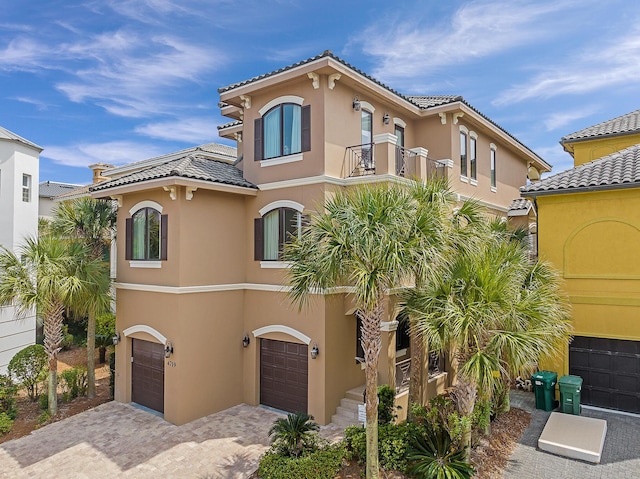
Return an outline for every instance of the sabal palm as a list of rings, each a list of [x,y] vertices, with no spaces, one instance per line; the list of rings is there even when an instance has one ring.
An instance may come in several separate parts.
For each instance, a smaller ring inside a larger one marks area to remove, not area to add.
[[[66,238],[77,238],[86,246],[92,259],[100,259],[109,245],[115,230],[116,211],[111,202],[103,200],[97,200],[87,196],[59,203],[54,210],[54,216],[51,226],[51,232]],[[105,300],[99,296],[107,293],[104,291],[96,291],[96,303],[86,311],[88,319],[87,326],[87,394],[90,398],[95,396],[95,344],[96,316],[104,311]]]
[[[526,249],[518,242],[491,232],[491,228],[469,228],[475,231],[475,237],[468,235],[466,245],[460,247],[454,258],[435,280],[408,294],[407,303],[410,313],[415,319],[415,329],[427,339],[433,348],[454,352],[458,365],[456,398],[463,414],[471,414],[477,393],[482,399],[490,399],[500,382],[513,375],[525,371],[544,358],[560,352],[559,348],[568,338],[570,331],[566,302],[561,294],[557,276],[546,263],[530,263]],[[470,438],[468,434],[465,439],[468,445]]]
[[[340,192],[326,202],[323,211],[314,215],[299,240],[295,241],[285,249],[285,259],[292,263],[288,271],[292,300],[301,306],[305,304],[312,292],[338,286],[350,286],[362,325],[361,343],[364,351],[366,387],[367,478],[378,478],[377,378],[378,360],[381,347],[380,327],[385,299],[390,289],[399,286],[413,275],[415,254],[414,248],[415,220],[417,203],[408,189],[398,186],[378,186],[358,187],[348,192]]]
[[[313,416],[303,413],[299,413],[288,414],[286,419],[282,418],[277,419],[269,431],[269,435],[272,439],[273,443],[285,449],[290,456],[299,456],[303,449],[311,433],[319,430],[318,424],[313,421]]]
[[[89,260],[85,249],[80,244],[62,240],[50,235],[45,235],[37,239],[29,238],[16,254],[4,248],[0,254],[0,305],[14,305],[18,313],[23,315],[35,310],[44,323],[44,347],[47,354],[49,367],[49,413],[54,416],[57,412],[57,355],[60,350],[63,337],[62,326],[64,309],[73,304],[85,309],[89,290],[97,288],[104,276],[103,263]]]

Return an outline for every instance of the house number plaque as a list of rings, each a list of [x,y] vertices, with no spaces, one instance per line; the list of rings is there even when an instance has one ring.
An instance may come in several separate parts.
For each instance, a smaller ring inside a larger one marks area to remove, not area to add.
[[[176,367],[176,362],[171,360],[168,360],[167,363],[168,366],[172,367]]]

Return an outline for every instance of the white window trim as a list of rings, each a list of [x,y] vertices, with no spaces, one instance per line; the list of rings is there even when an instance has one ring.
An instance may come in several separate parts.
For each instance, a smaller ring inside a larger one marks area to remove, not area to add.
[[[491,192],[496,193],[497,191],[497,187],[492,187],[494,186],[490,187]]]
[[[478,140],[478,134],[474,131],[469,131],[468,134],[470,138],[475,138],[473,139]],[[461,130],[462,130],[463,126],[460,126]]]
[[[291,200],[278,200],[268,204],[259,210],[260,216],[263,216],[269,212],[278,208],[288,208],[296,210],[301,213],[304,211],[304,205]]]
[[[289,155],[272,158],[266,159],[260,161],[260,167],[266,167],[295,162],[302,161],[303,159],[303,153],[302,152]]]
[[[138,203],[132,207],[129,211],[130,215],[134,214],[138,211],[142,209],[147,207],[152,208],[156,210],[161,214],[163,210],[163,206],[156,202],[149,200],[145,200]]]
[[[281,96],[273,99],[266,104],[259,110],[260,116],[262,116],[274,107],[286,103],[291,103],[296,104],[301,106],[304,102],[304,98],[298,96],[292,95],[284,95],[286,96]]]
[[[394,117],[393,120],[394,125],[401,126],[399,127],[406,128],[406,122],[399,118],[398,117]]]
[[[469,181],[467,176],[461,175],[460,177],[460,181],[466,183],[470,182]]]
[[[469,133],[468,127],[467,129],[464,125],[460,125],[459,128],[460,131],[465,133],[465,134],[469,135],[470,131]]]
[[[494,152],[494,170],[498,171],[497,170],[497,147],[494,143],[490,143],[490,150]],[[490,188],[491,192],[492,192],[496,193],[497,191],[497,175],[495,179],[496,185],[496,186],[491,186]],[[490,169],[490,176],[491,174],[491,167]],[[491,177],[490,180],[491,182]]]
[[[292,264],[289,262],[264,260],[259,262],[262,269],[284,269],[291,268]]]
[[[129,260],[129,264],[131,268],[141,268],[154,269],[158,269],[162,267],[162,261],[158,260],[158,261],[154,260],[150,261],[142,260]]]
[[[155,329],[147,325],[136,325],[129,327],[122,331],[125,337],[138,332],[143,332],[148,334],[152,336],[158,340],[158,341],[164,345],[167,343],[167,338]]]
[[[290,327],[282,325],[269,325],[271,326],[266,326],[253,330],[252,333],[255,338],[260,337],[270,333],[283,333],[296,338],[297,339],[308,345],[311,343],[311,338],[307,336],[301,332]]]
[[[373,107],[373,105],[366,101],[362,100],[360,100],[361,109],[367,110],[368,111],[373,114],[375,111],[375,107]]]
[[[473,186],[477,186],[478,184],[478,183],[477,179],[470,178],[469,181],[469,183]]]

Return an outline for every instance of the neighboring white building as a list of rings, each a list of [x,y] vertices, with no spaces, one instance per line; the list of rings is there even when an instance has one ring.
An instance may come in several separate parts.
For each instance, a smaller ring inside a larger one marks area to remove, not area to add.
[[[53,209],[56,203],[54,200],[55,197],[68,193],[77,189],[83,185],[63,183],[51,181],[44,181],[39,184],[38,192],[39,200],[39,208],[38,206],[39,217],[50,219],[53,217]]]
[[[5,129],[0,126],[0,245],[15,251],[25,238],[37,235],[39,201],[38,194],[39,172],[39,155],[42,150],[39,146]],[[16,319],[14,309],[10,307],[0,308],[0,374],[5,373],[8,364],[13,355],[25,347],[35,343],[36,314]]]

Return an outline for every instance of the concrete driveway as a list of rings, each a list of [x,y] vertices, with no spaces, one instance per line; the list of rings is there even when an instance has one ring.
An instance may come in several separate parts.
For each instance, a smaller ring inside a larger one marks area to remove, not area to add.
[[[535,401],[533,393],[511,392],[512,406],[522,408],[532,413],[531,425],[524,433],[509,461],[503,479],[595,479],[640,478],[640,416],[615,413],[604,410],[582,409],[583,416],[607,420],[607,432],[600,464],[593,464],[565,458],[541,451],[537,449],[537,441],[551,412],[535,410]]]
[[[93,409],[34,431],[31,435],[0,445],[0,478],[72,478],[76,479],[101,477],[144,478],[171,477],[202,479],[225,478],[244,479],[257,468],[258,457],[269,447],[268,432],[274,420],[285,415],[263,408],[240,405],[181,426],[172,425],[155,415],[130,405],[110,402]],[[323,436],[332,438],[340,434],[339,430],[329,427],[322,430]]]

